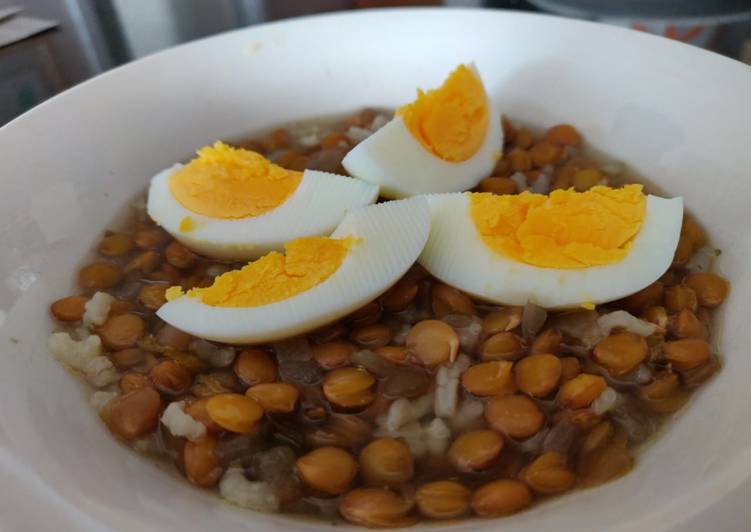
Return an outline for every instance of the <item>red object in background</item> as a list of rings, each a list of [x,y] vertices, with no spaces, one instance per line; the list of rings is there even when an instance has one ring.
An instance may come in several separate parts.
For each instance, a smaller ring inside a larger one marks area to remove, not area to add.
[[[720,24],[707,26],[702,24],[679,25],[657,21],[641,22],[643,21],[635,21],[630,24],[631,28],[636,30],[659,35],[682,42],[696,45],[704,48],[713,49],[717,41],[724,29],[724,25]]]

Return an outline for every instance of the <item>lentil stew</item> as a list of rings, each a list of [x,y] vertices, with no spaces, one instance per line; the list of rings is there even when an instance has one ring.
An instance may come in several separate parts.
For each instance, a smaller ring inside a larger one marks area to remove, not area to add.
[[[346,318],[303,336],[257,346],[229,346],[198,339],[167,325],[156,316],[169,286],[204,287],[237,264],[205,259],[178,243],[150,220],[138,201],[131,218],[116,230],[104,232],[93,258],[78,271],[78,292],[52,302],[50,311],[58,330],[50,339],[50,349],[56,357],[82,374],[95,390],[90,400],[114,436],[135,449],[169,463],[195,487],[215,490],[229,502],[257,510],[321,516],[368,526],[407,526],[417,521],[510,515],[558,493],[611,481],[631,471],[641,447],[722,365],[711,341],[713,312],[727,298],[729,283],[710,269],[713,251],[701,226],[687,214],[672,267],[656,282],[627,298],[591,309],[550,312],[531,304],[521,307],[488,305],[436,280],[417,264],[386,293]],[[628,179],[618,167],[592,159],[583,151],[581,134],[569,124],[556,125],[539,135],[504,118],[505,154],[491,176],[481,181],[476,190],[501,194],[572,188],[580,192],[599,184],[621,184]],[[295,170],[310,168],[345,174],[340,162],[348,149],[388,120],[382,112],[367,109],[339,121],[284,128],[233,143],[262,153],[281,166]]]

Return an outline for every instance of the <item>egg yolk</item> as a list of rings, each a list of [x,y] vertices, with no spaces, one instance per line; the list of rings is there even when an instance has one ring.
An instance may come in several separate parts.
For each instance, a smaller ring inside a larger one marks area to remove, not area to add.
[[[646,199],[641,185],[629,185],[619,189],[597,186],[581,194],[572,189],[554,191],[548,196],[526,192],[516,195],[496,195],[489,193],[470,193],[470,215],[485,245],[494,251],[508,258],[531,265],[548,268],[583,268],[619,262],[627,255],[633,240],[640,230],[646,211]]]
[[[204,304],[221,307],[256,307],[281,301],[306,291],[323,282],[338,270],[352,246],[358,241],[354,238],[333,239],[326,237],[304,237],[288,242],[285,246],[285,254],[272,252],[238,270],[229,271],[217,277],[211,286],[204,288],[193,288],[186,293],[190,297],[199,298]],[[180,287],[171,287],[166,294],[168,301],[184,295]]]
[[[221,142],[199,149],[197,157],[170,176],[169,189],[174,198],[185,208],[195,213],[214,218],[233,219],[257,216],[277,207],[286,201],[298,187],[303,173],[285,169],[272,163],[261,155],[255,152],[231,147]]]
[[[488,101],[482,81],[473,69],[465,65],[460,65],[449,76],[440,88],[427,91],[418,90],[418,95],[415,101],[400,108],[396,112],[397,116],[401,116],[407,128],[423,147],[445,161],[458,162],[467,160],[479,150],[485,140],[489,117]]]

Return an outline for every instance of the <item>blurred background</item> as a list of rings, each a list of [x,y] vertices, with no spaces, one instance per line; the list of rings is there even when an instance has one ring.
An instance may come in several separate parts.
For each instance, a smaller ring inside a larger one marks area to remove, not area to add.
[[[216,33],[268,21],[322,12],[353,9],[420,5],[424,6],[469,7],[538,11],[605,22],[661,35],[711,49],[751,64],[751,0],[448,0],[444,1],[352,0],[0,0],[0,125],[60,91],[116,66],[171,46]]]

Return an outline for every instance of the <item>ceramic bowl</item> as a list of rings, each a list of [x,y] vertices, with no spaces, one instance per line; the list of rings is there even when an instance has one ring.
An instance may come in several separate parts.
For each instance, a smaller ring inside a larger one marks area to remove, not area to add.
[[[718,267],[733,282],[732,292],[719,317],[719,347],[727,366],[640,457],[632,474],[600,488],[573,492],[503,520],[470,520],[447,526],[453,530],[558,531],[599,531],[734,530],[733,525],[751,522],[747,504],[751,474],[751,424],[748,420],[751,364],[747,303],[751,300],[751,279],[749,275],[751,163],[748,128],[751,123],[751,69],[729,59],[657,37],[593,23],[497,11],[435,9],[334,14],[253,27],[174,48],[106,73],[50,100],[0,129],[0,349],[0,465],[2,521],[10,530],[131,530],[165,532],[191,530],[324,530],[327,524],[254,513],[227,505],[213,493],[196,489],[113,440],[87,403],[85,387],[48,354],[45,343],[52,326],[48,313],[49,302],[71,292],[77,267],[98,236],[155,173],[217,138],[229,138],[295,119],[353,111],[364,106],[393,107],[414,97],[416,86],[435,86],[460,62],[475,61],[495,101],[511,118],[544,127],[561,122],[575,123],[592,147],[626,162],[662,190],[681,196],[723,251]]]

